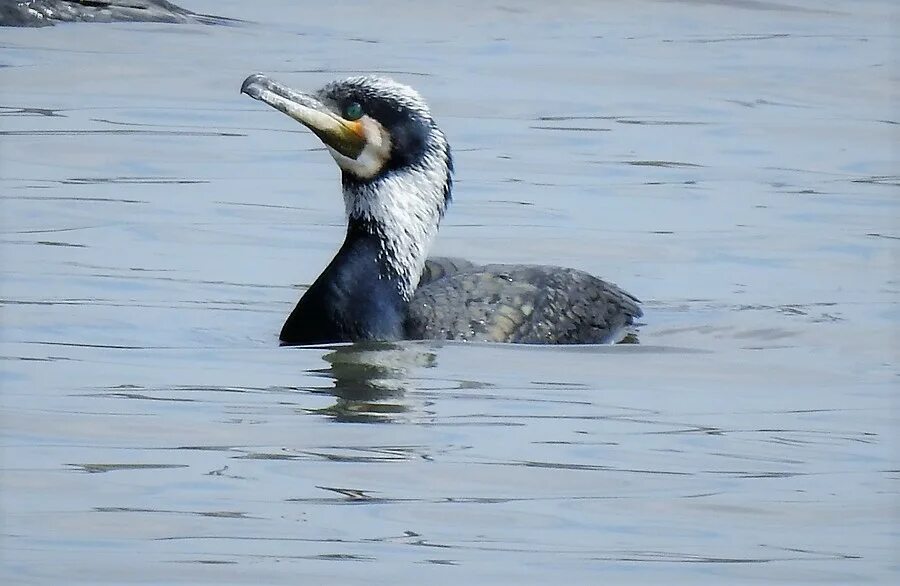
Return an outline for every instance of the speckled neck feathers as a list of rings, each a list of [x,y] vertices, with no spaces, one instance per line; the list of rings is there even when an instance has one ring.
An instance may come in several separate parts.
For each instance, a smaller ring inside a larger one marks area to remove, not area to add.
[[[421,158],[412,164],[389,170],[370,181],[360,181],[345,171],[343,178],[343,192],[348,222],[368,226],[375,231],[381,246],[378,260],[396,275],[400,294],[407,301],[411,298],[420,278],[430,248],[437,233],[440,221],[450,201],[452,180],[452,160],[445,137],[437,127],[433,127]]]

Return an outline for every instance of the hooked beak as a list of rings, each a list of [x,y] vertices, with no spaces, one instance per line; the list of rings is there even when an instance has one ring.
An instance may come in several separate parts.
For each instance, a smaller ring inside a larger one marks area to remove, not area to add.
[[[344,156],[355,160],[366,146],[366,139],[362,124],[358,121],[349,121],[330,110],[326,105],[311,95],[295,91],[270,79],[265,75],[257,73],[246,78],[241,87],[241,92],[253,98],[261,101],[277,109],[306,126],[327,145]]]

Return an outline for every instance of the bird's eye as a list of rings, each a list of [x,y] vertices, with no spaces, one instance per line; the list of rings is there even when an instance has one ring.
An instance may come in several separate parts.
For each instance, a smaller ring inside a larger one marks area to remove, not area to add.
[[[352,102],[345,107],[344,112],[344,117],[348,120],[353,121],[357,120],[363,116],[363,110],[360,104],[356,102]]]

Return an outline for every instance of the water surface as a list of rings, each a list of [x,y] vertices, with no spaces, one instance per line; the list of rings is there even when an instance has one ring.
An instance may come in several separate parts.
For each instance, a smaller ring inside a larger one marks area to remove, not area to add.
[[[0,47],[0,173],[2,259],[2,567],[4,583],[342,583],[630,583],[889,582],[898,569],[897,428],[898,221],[896,8],[892,2],[619,2],[394,4],[377,12],[361,3],[299,8],[293,2],[183,1],[184,8],[249,21],[235,26],[124,24],[2,30]],[[326,264],[343,236],[337,168],[313,136],[285,117],[237,93],[243,77],[258,70],[301,89],[360,72],[381,72],[413,85],[425,95],[455,150],[458,188],[435,251],[479,261],[565,264],[608,277],[645,300],[639,346],[560,348],[428,343],[279,349],[276,331],[298,297]]]

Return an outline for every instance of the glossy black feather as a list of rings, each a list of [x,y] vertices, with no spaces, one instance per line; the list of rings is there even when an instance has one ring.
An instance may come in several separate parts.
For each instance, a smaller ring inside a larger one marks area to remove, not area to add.
[[[304,294],[284,324],[279,337],[284,344],[312,344],[372,339],[377,340],[396,340],[405,338],[403,327],[407,304],[400,294],[396,274],[381,257],[381,240],[376,227],[362,222],[352,221],[341,249],[329,265]]]

